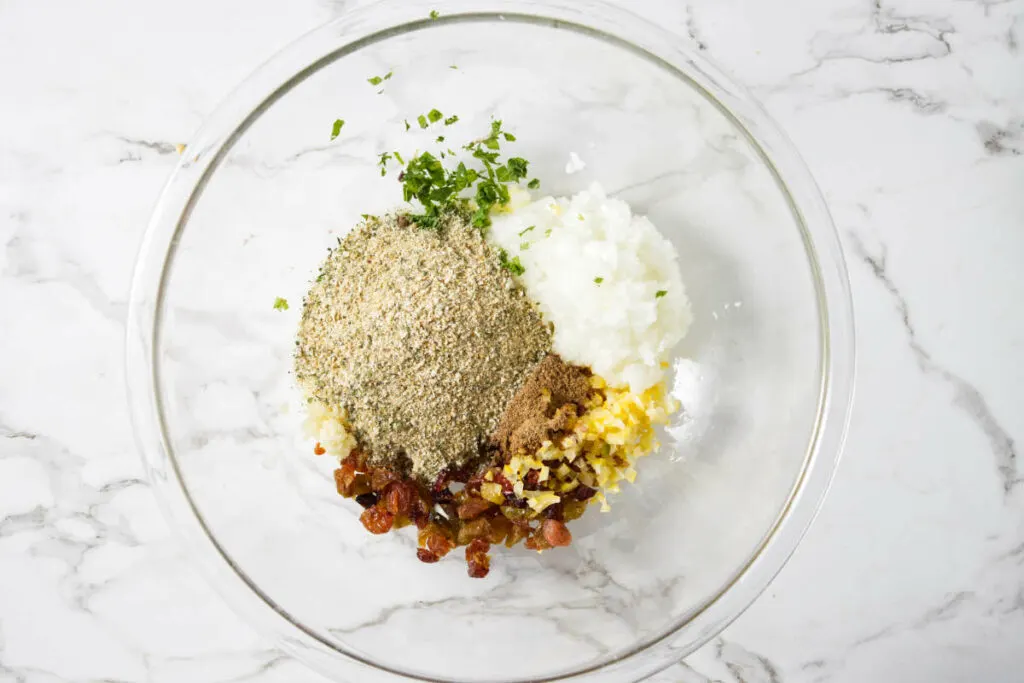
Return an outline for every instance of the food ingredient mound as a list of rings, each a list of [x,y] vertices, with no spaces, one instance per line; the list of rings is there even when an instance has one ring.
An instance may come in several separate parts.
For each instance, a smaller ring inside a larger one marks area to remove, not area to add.
[[[550,332],[527,297],[501,266],[496,252],[459,212],[448,212],[435,230],[422,230],[402,215],[369,218],[332,249],[305,301],[298,339],[295,367],[297,378],[310,398],[343,414],[359,444],[370,454],[371,464],[383,465],[430,482],[443,470],[473,460],[496,427],[506,406],[550,348]]]
[[[599,184],[570,198],[546,197],[516,208],[513,212],[494,215],[489,238],[523,266],[517,276],[549,322],[554,324],[553,350],[570,363],[589,367],[614,387],[627,387],[637,395],[664,380],[670,351],[685,335],[693,318],[678,266],[675,248],[646,217],[633,216],[627,203],[606,197]]]
[[[537,367],[509,404],[493,438],[493,442],[506,458],[517,453],[535,451],[555,433],[565,430],[578,413],[591,392],[589,371],[584,368],[567,364],[556,354],[549,354]]]

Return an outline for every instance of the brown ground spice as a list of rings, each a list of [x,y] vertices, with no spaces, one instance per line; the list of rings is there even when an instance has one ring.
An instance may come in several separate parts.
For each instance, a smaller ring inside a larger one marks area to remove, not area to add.
[[[551,353],[537,366],[509,404],[492,438],[492,445],[498,448],[503,457],[507,458],[520,451],[533,452],[554,433],[566,429],[569,420],[577,414],[579,407],[591,392],[589,369],[565,363],[557,354]]]

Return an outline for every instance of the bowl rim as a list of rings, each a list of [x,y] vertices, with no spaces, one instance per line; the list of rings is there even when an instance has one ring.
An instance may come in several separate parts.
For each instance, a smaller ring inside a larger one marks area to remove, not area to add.
[[[131,417],[143,464],[163,514],[217,591],[236,612],[263,632],[272,634],[284,649],[326,675],[352,675],[365,680],[368,670],[405,680],[440,680],[389,666],[327,640],[292,616],[260,590],[219,544],[187,490],[167,435],[160,389],[159,342],[167,277],[180,236],[210,177],[240,137],[278,99],[321,68],[372,43],[409,32],[462,22],[512,21],[548,25],[579,32],[629,50],[669,70],[695,88],[736,126],[773,176],[800,228],[817,295],[821,355],[817,413],[801,471],[778,515],[746,561],[715,593],[662,631],[584,667],[527,680],[540,682],[582,680],[593,675],[623,674],[645,677],[664,669],[709,641],[751,605],[791,556],[817,512],[829,488],[844,444],[852,406],[855,360],[852,298],[842,249],[823,197],[795,147],[752,96],[706,59],[680,45],[678,37],[628,11],[599,0],[445,0],[441,17],[431,18],[426,0],[383,0],[345,14],[300,37],[259,67],[215,110],[189,144],[165,186],[146,229],[133,276],[126,325],[126,376]],[[638,664],[635,655],[656,650],[660,655]]]

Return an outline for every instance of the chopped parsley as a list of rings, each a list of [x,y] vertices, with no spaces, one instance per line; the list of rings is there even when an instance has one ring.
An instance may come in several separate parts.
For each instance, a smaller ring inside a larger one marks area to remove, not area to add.
[[[531,180],[530,180],[527,186],[530,189],[537,189],[540,187],[540,183],[539,179],[535,178]]]
[[[443,136],[439,136],[435,139],[437,143],[441,143],[445,141],[445,137]]]
[[[385,176],[387,172],[387,164],[388,160],[392,158],[392,154],[388,152],[385,152],[380,155],[378,162],[380,169],[380,175]]]
[[[393,154],[394,158],[398,161],[398,163],[404,166],[405,162],[403,158],[399,152],[395,151]]]
[[[668,294],[667,290],[660,290],[656,292],[655,298],[661,298]]]
[[[429,19],[434,20],[438,19],[440,15],[438,11],[436,10],[431,10],[429,14]]]
[[[522,237],[528,232],[535,229],[535,225],[531,225],[518,233],[518,237]]]
[[[520,250],[524,251],[529,249],[530,245],[530,243],[525,241],[520,243]]]
[[[430,110],[427,115],[427,117],[431,123],[435,123],[440,120],[444,118],[444,114],[435,108]]]
[[[421,129],[425,129],[429,125],[425,116],[421,114],[417,117],[417,121]]]
[[[458,70],[459,67],[458,66],[453,64],[452,66],[451,64],[449,68],[454,70]]]
[[[390,71],[382,77],[380,76],[374,76],[366,80],[372,85],[375,86],[379,85],[383,82],[388,80],[393,76],[393,71]]]
[[[600,285],[604,280],[604,278],[602,277],[595,277],[594,279],[594,283]]]
[[[281,297],[277,297],[274,302],[273,307],[275,310],[284,311],[288,310],[289,306],[287,300]]]
[[[444,125],[449,126],[457,122],[459,119],[458,115],[453,115],[444,119]]]
[[[501,266],[512,274],[518,276],[523,274],[525,270],[518,256],[509,259],[507,252],[502,248],[499,252],[499,261]]]
[[[341,130],[345,124],[345,121],[342,119],[336,119],[333,124],[332,128],[331,139],[332,140],[336,139],[340,133]]]
[[[408,131],[411,129],[411,126],[407,119],[405,121],[404,119],[405,130]]]
[[[527,176],[528,162],[520,157],[512,157],[503,163],[500,159],[500,140],[505,138],[501,120],[492,120],[490,134],[463,146],[479,164],[478,168],[471,168],[461,161],[455,169],[446,169],[438,158],[427,151],[410,159],[401,177],[404,201],[418,200],[424,209],[422,214],[410,216],[421,228],[434,229],[443,210],[453,207],[468,209],[468,197],[459,196],[466,190],[471,190],[476,207],[470,217],[473,226],[483,231],[491,224],[490,213],[493,207],[507,204],[510,198],[507,184],[517,183]],[[438,120],[444,115],[433,109],[428,115],[432,121]],[[420,127],[427,128],[427,117],[420,115]],[[440,157],[445,159],[445,152],[440,152]],[[455,154],[448,149],[448,155]],[[522,268],[521,264],[512,268]]]

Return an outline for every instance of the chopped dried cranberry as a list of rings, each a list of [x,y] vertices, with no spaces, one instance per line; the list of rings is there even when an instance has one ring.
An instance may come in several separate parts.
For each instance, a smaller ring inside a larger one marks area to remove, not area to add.
[[[531,490],[534,490],[539,484],[539,471],[535,470],[530,470],[524,478],[524,488]]]
[[[377,494],[370,492],[372,493],[366,493],[356,496],[355,501],[364,508],[370,508],[378,502],[378,498]]]

